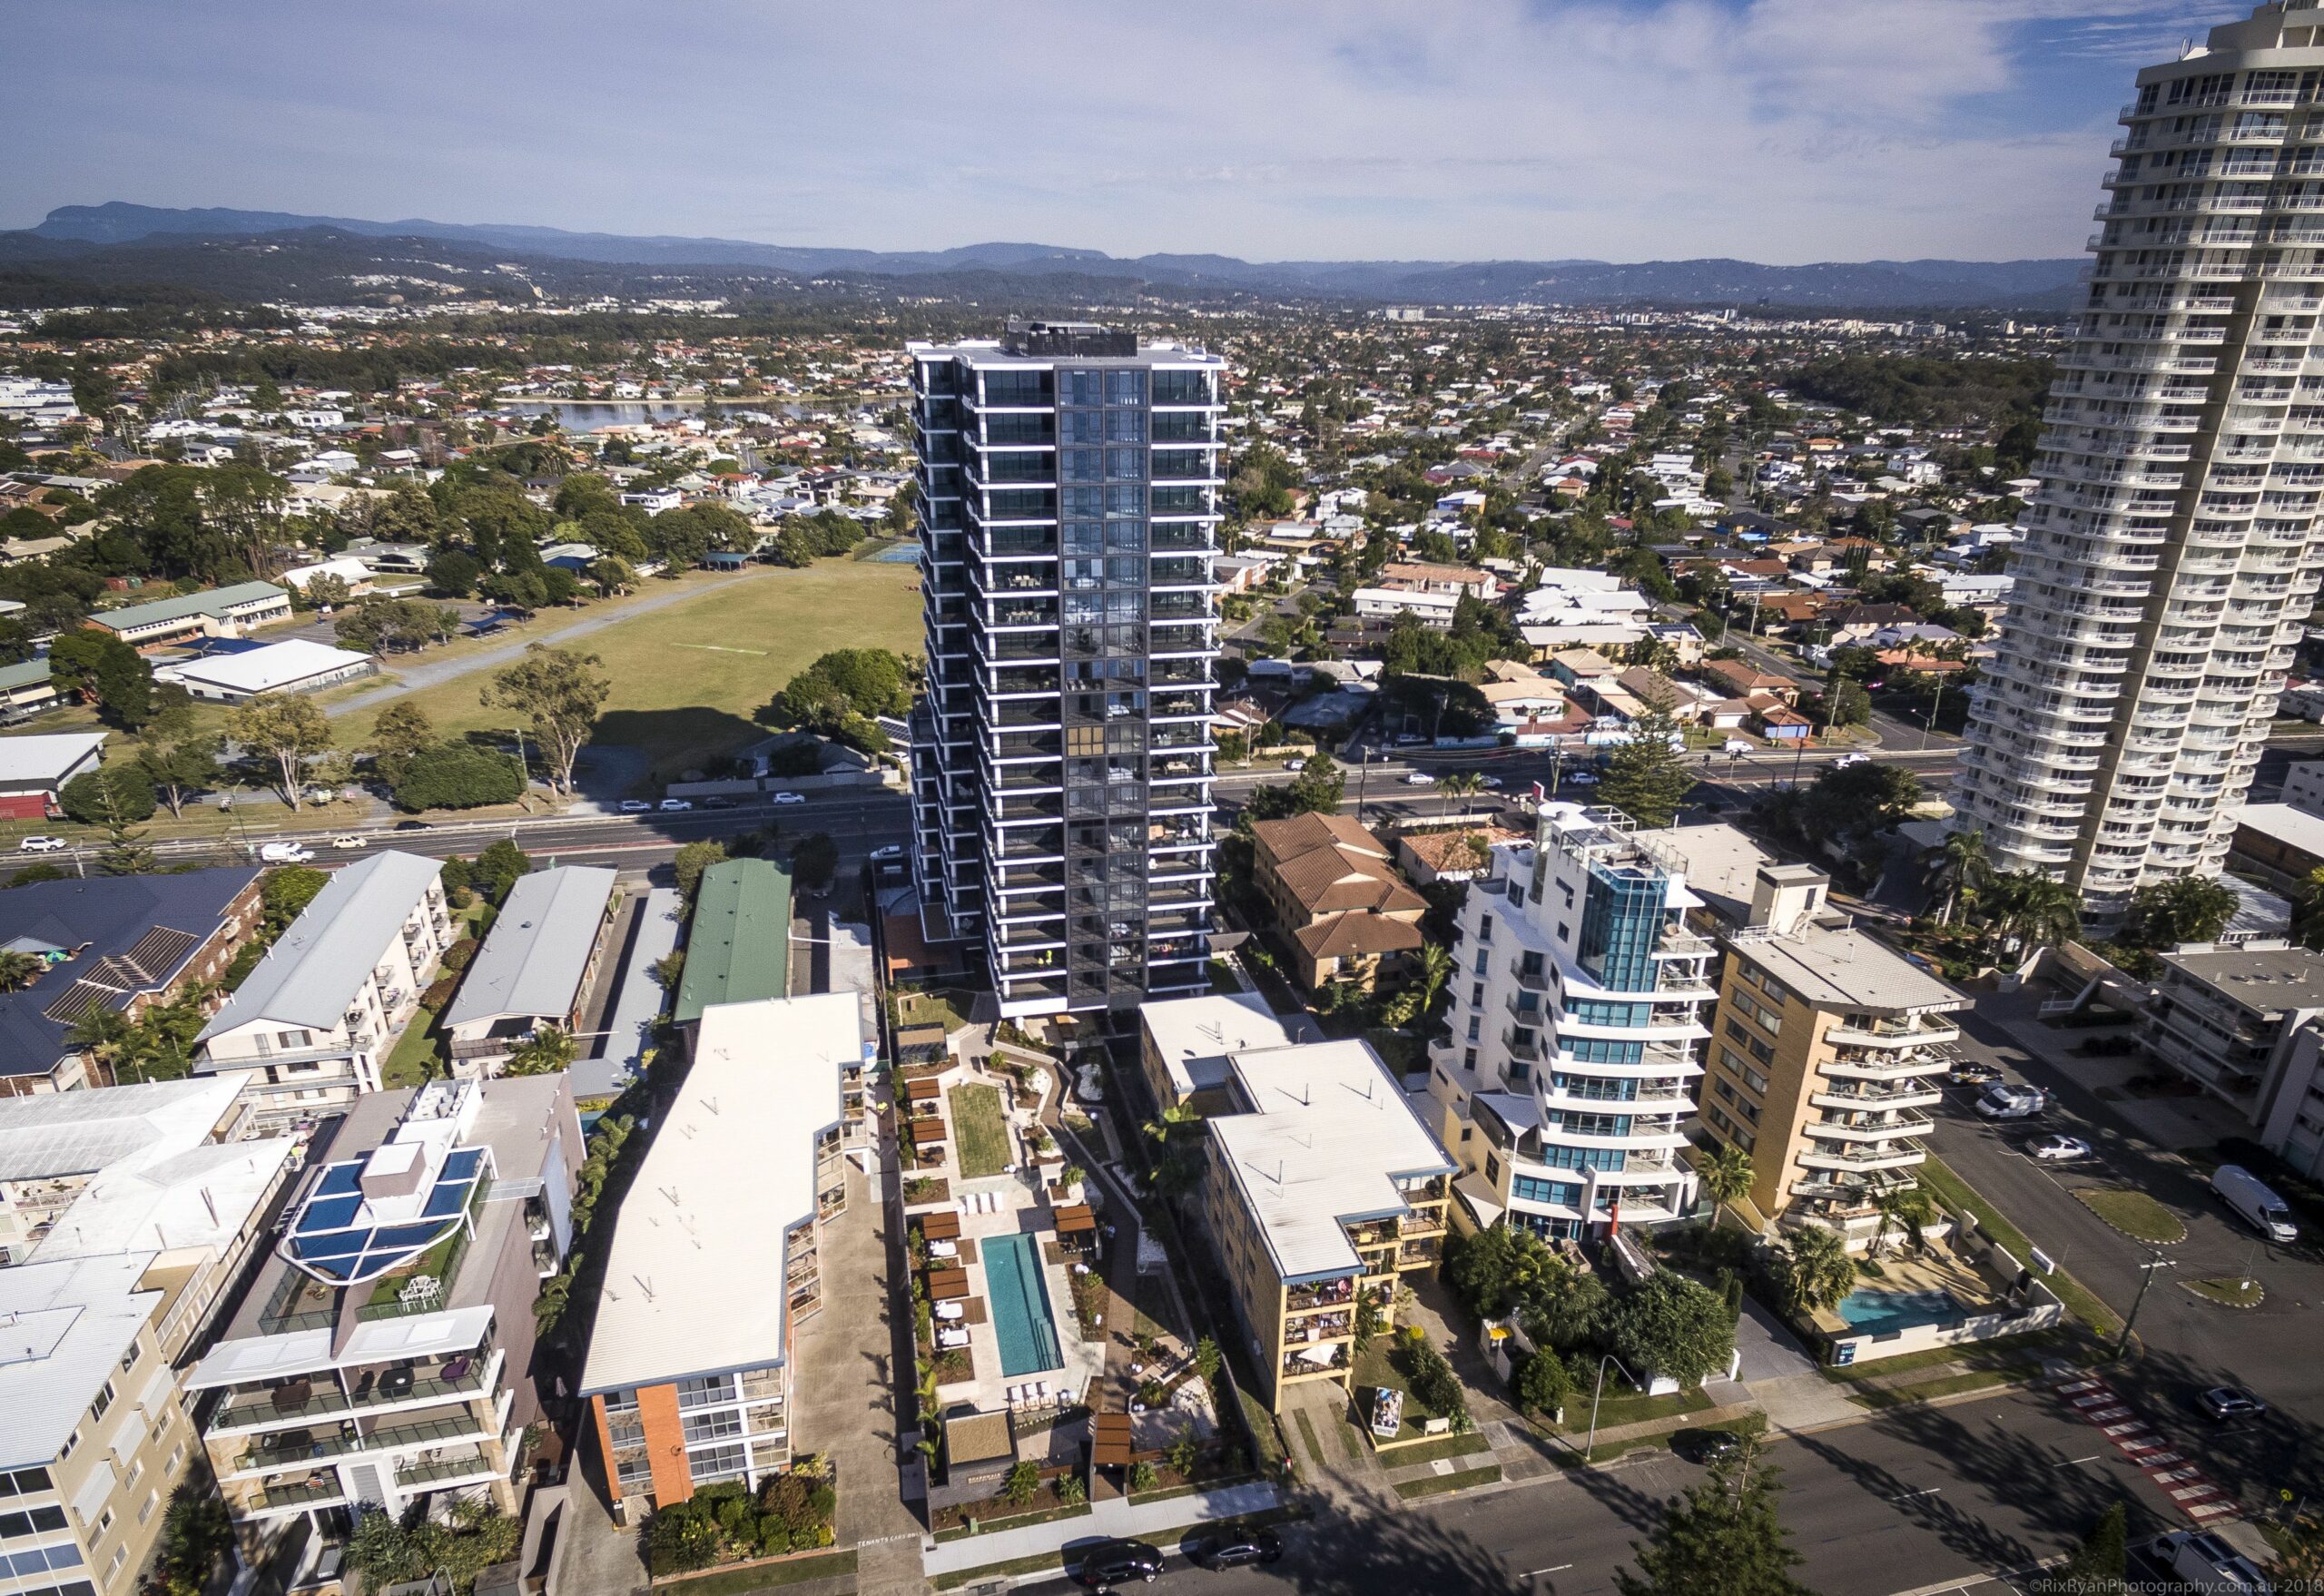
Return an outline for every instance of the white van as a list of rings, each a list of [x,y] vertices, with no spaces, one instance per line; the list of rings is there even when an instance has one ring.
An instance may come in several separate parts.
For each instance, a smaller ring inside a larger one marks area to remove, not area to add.
[[[2286,1204],[2278,1195],[2242,1167],[2225,1164],[2213,1172],[2211,1182],[2214,1193],[2250,1226],[2273,1241],[2288,1244],[2296,1240],[2299,1233]]]
[[[314,857],[312,851],[300,843],[278,842],[262,844],[260,849],[260,858],[262,862],[274,864],[306,863]]]
[[[2166,1533],[2153,1543],[2154,1557],[2179,1579],[2205,1596],[2269,1596],[2274,1588],[2255,1564],[2212,1534],[2193,1530]]]
[[[2014,1119],[2030,1117],[2041,1112],[2046,1104],[2046,1096],[2040,1089],[1996,1080],[1989,1086],[1973,1106],[1981,1117],[1994,1119]]]

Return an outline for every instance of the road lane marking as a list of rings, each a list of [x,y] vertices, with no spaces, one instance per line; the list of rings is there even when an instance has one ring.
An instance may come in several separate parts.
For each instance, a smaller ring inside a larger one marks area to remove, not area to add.
[[[1555,1566],[1530,1571],[1519,1577],[1522,1579],[1530,1579],[1544,1574],[1568,1571],[1575,1565],[1570,1562]]]
[[[2088,1456],[2070,1460],[2054,1465],[2055,1469],[2079,1465],[2102,1460],[2102,1454],[2092,1454]]]
[[[1889,1498],[1890,1501],[1899,1502],[1941,1493],[1943,1487],[1938,1486],[1910,1492]]]

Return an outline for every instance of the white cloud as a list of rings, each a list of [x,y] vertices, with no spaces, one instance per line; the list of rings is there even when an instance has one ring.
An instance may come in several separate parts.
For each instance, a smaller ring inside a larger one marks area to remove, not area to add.
[[[20,213],[103,197],[919,249],[1002,237],[1136,251],[1216,251],[1261,258],[1746,257],[1763,261],[2063,253],[2078,249],[2128,74],[2082,65],[2055,82],[2059,58],[2154,48],[2156,34],[2200,30],[2183,5],[2067,0],[1483,0],[1095,6],[1061,0],[775,7],[743,0],[655,10],[587,0],[473,7],[446,0],[321,10],[270,1],[191,15],[165,5],[18,15],[11,29],[42,66],[0,108],[0,132],[17,151],[0,193]]]

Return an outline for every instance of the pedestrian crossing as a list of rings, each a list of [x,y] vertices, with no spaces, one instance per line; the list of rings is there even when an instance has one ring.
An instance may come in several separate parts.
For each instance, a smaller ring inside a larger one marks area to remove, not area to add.
[[[2216,1522],[2240,1515],[2240,1510],[2228,1493],[2208,1480],[2201,1469],[2175,1450],[2102,1378],[2075,1375],[2055,1383],[2053,1389],[2104,1435],[2198,1524]]]

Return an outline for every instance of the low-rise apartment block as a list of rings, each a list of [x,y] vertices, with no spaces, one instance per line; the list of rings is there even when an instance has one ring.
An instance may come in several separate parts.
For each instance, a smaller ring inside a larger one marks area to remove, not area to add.
[[[197,1071],[246,1071],[257,1128],[268,1131],[310,1126],[323,1116],[345,1111],[360,1095],[379,1089],[381,1063],[455,938],[438,860],[389,850],[338,870],[202,1030]]]
[[[1254,875],[1291,952],[1299,980],[1311,991],[1339,980],[1368,991],[1418,954],[1423,941],[1418,926],[1428,903],[1395,873],[1388,847],[1349,816],[1308,813],[1254,825]]]
[[[86,623],[143,650],[200,637],[241,638],[259,626],[291,618],[292,606],[287,591],[271,583],[252,581],[119,607],[93,614]]]
[[[1279,1410],[1286,1386],[1312,1380],[1350,1384],[1358,1314],[1376,1315],[1381,1329],[1393,1325],[1399,1284],[1406,1274],[1433,1269],[1440,1260],[1451,1182],[1458,1167],[1421,1120],[1374,1049],[1359,1039],[1237,1051],[1227,1061],[1227,1108],[1207,1121],[1210,1138],[1202,1198],[1206,1227],[1218,1250],[1238,1318],[1262,1372],[1269,1407]]]
[[[168,1294],[147,1283],[152,1253],[123,1253],[0,1268],[0,1321],[9,1328],[8,1355],[0,1361],[0,1587],[17,1596],[121,1596],[129,1591],[161,1535],[168,1498],[197,1446],[158,1332]]]
[[[1689,887],[1684,858],[1614,811],[1551,802],[1540,807],[1531,844],[1492,847],[1490,874],[1472,883],[1457,922],[1449,1039],[1431,1049],[1432,1128],[1461,1164],[1459,1222],[1483,1227],[1503,1219],[1549,1236],[1603,1236],[1619,1224],[1666,1224],[1693,1212],[1697,1181],[1685,1159],[1706,1007],[1716,996],[1708,970],[1716,948],[1685,921],[1700,901]]]
[[[296,1193],[276,1248],[255,1275],[222,1336],[185,1377],[188,1390],[211,1394],[203,1440],[247,1557],[300,1519],[310,1521],[310,1547],[339,1539],[365,1506],[398,1514],[440,1493],[482,1497],[513,1512],[522,1430],[542,1414],[531,1376],[539,1281],[556,1271],[571,1241],[571,1200],[583,1138],[567,1078],[563,1073],[485,1082],[453,1080],[366,1095],[350,1109]]]
[[[821,1225],[844,1204],[844,1078],[862,1061],[862,1012],[852,991],[709,1006],[700,1014],[690,1070],[616,1216],[580,1394],[590,1400],[607,1486],[622,1516],[690,1499],[699,1486],[724,1479],[756,1484],[790,1466],[794,1452],[791,1411],[799,1324],[822,1307]]]
[[[532,872],[516,882],[443,1019],[454,1074],[468,1078],[495,1073],[518,1046],[547,1027],[572,1031],[604,946],[617,872],[610,867],[565,866]]]
[[[1226,1108],[1231,1057],[1236,1053],[1289,1045],[1293,1037],[1257,993],[1212,995],[1150,1002],[1139,1007],[1141,1069],[1157,1106],[1167,1108],[1187,1102],[1206,1115]]]
[[[102,876],[30,883],[9,889],[5,926],[0,928],[0,950],[32,954],[45,967],[15,991],[0,992],[0,1096],[18,1096],[112,1084],[109,1071],[74,1035],[91,1012],[107,1009],[133,1020],[154,1004],[172,1002],[190,988],[221,978],[260,922],[261,872],[231,866],[170,875]]]
[[[1724,946],[1718,1003],[1699,1098],[1702,1130],[1713,1144],[1738,1147],[1751,1157],[1754,1179],[1748,1200],[1763,1220],[1823,1223],[1856,1248],[1869,1244],[1880,1223],[1875,1201],[1885,1192],[1913,1186],[1928,1152],[1923,1141],[1960,1032],[1951,1014],[1968,1005],[1963,993],[1849,924],[1827,901],[1829,877],[1813,865],[1775,863],[1736,829],[1719,824],[1659,832],[1663,844],[1689,861],[1689,882],[1704,905],[1697,918]]]
[[[2148,1055],[2246,1116],[2275,1143],[2274,1122],[2280,1117],[2282,1138],[2293,1135],[2315,1072],[2314,1045],[2301,1046],[2301,1035],[2324,1020],[2324,954],[2272,939],[2232,946],[2189,946],[2162,957],[2162,970],[2141,1019],[2138,1036]]]

